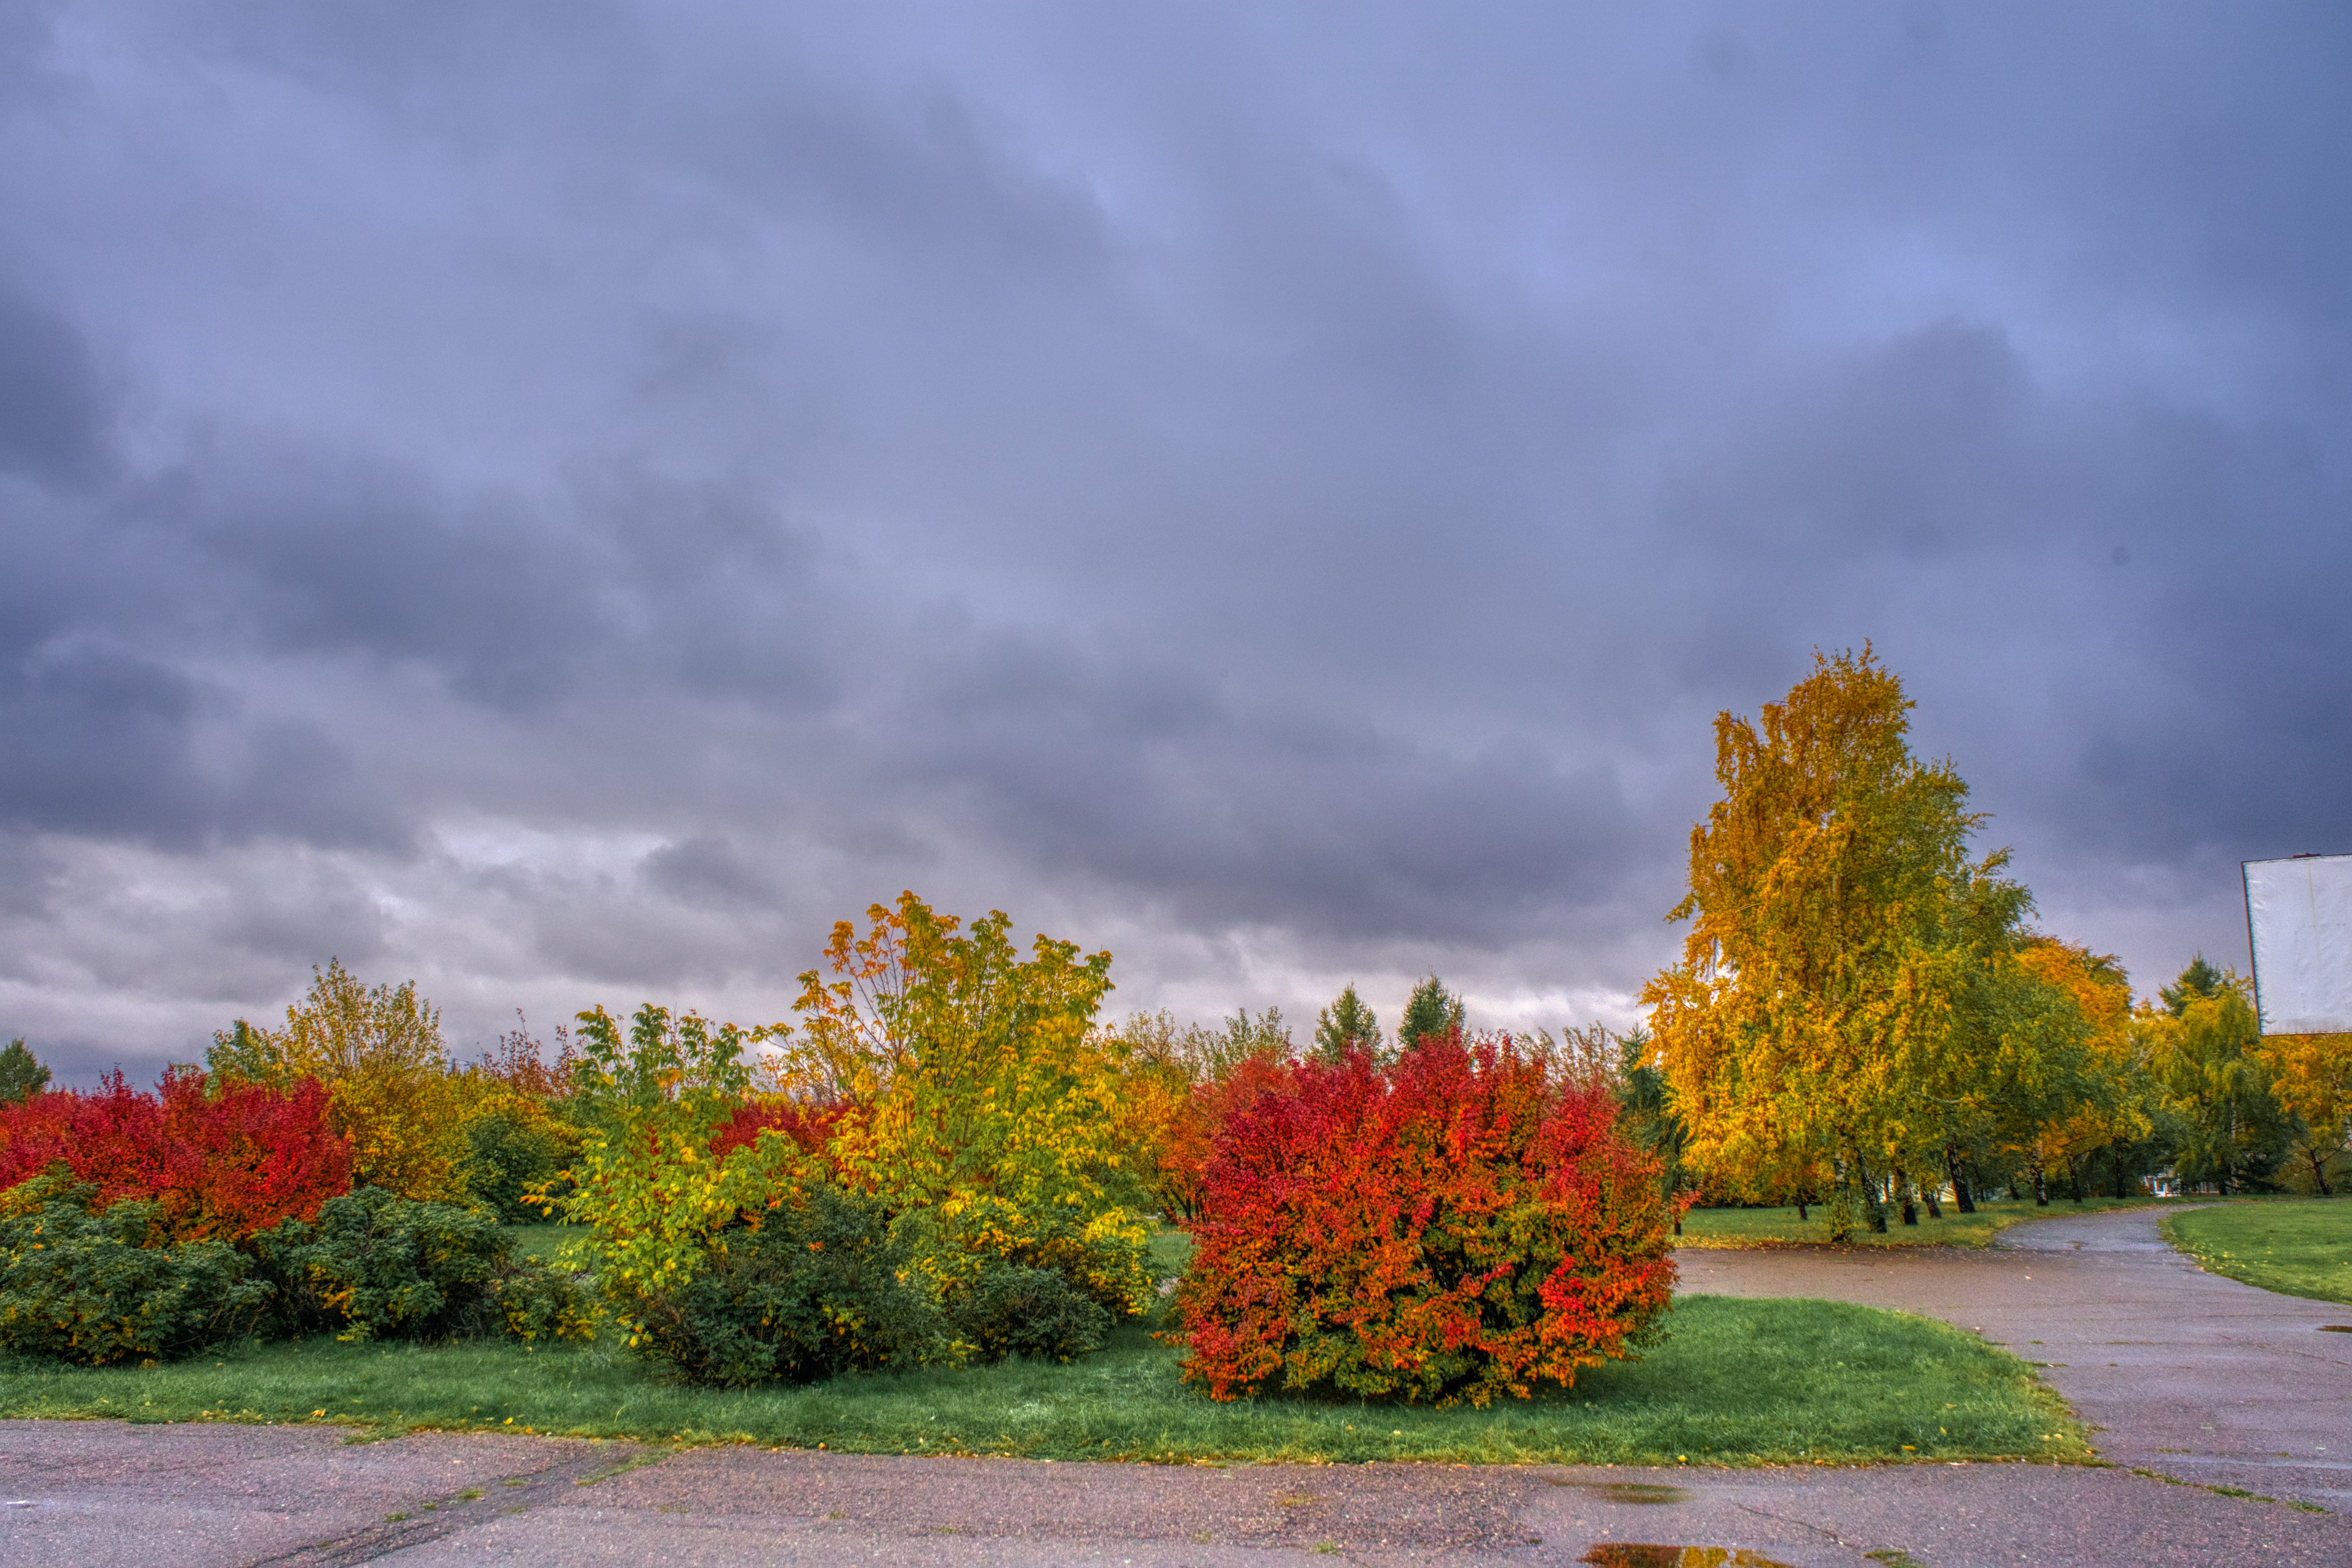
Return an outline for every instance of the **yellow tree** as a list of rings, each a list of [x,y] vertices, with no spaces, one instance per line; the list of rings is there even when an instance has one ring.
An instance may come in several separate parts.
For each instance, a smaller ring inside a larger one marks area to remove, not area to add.
[[[2035,1131],[2031,1153],[2043,1169],[2064,1168],[2079,1199],[2085,1168],[2102,1151],[2113,1156],[2116,1196],[2126,1196],[2123,1149],[2149,1138],[2161,1110],[2162,1090],[2148,1070],[2144,1038],[2135,1031],[2129,979],[2118,959],[2042,934],[2020,943],[2017,962],[2031,975],[2064,995],[2081,1015],[2082,1073],[2071,1111],[2053,1118]]]
[[[2331,1176],[2340,1177],[2347,1154],[2347,1132],[2352,1132],[2352,1032],[2261,1037],[2249,1050],[2272,1074],[2271,1090],[2282,1108],[2295,1120],[2288,1149],[2301,1179],[2307,1179],[2319,1195],[2332,1195]]]
[[[1082,956],[1076,944],[1037,935],[1024,961],[1010,937],[1010,917],[994,910],[961,932],[961,921],[904,892],[894,907],[872,906],[864,937],[847,921],[837,923],[825,955],[834,979],[815,970],[803,973],[799,1037],[782,1049],[786,1080],[845,1097],[854,1106],[833,1143],[845,1172],[901,1207],[902,1223],[930,1231],[914,1240],[943,1279],[974,1275],[985,1255],[1062,1269],[1102,1300],[1139,1312],[1151,1297],[1141,1219],[1118,1202],[1112,1177],[1121,1159],[1117,1072],[1094,1036],[1094,1017],[1110,985],[1108,952]]]
[[[1724,712],[1716,722],[1720,799],[1691,836],[1688,893],[1668,918],[1693,921],[1681,959],[1645,987],[1657,1061],[1688,1133],[1687,1157],[1717,1177],[1753,1188],[1789,1184],[1811,1168],[1832,1173],[1832,1234],[1844,1235],[1864,1213],[1883,1227],[1875,1194],[1944,1146],[1972,1078],[1962,1007],[1969,986],[2009,940],[2028,902],[2022,889],[1998,875],[2004,855],[1970,862],[1966,839],[1981,819],[1965,809],[1967,786],[1948,763],[1922,763],[1908,750],[1909,699],[1867,647],[1816,659],[1812,673],[1752,722]]]
[[[461,1081],[451,1074],[440,1035],[438,1011],[418,997],[414,982],[369,988],[331,958],[300,1002],[288,1007],[284,1027],[273,1029],[237,1020],[232,1029],[216,1034],[206,1061],[211,1070],[251,1081],[279,1082],[314,1077],[331,1089],[331,1122],[352,1142],[354,1183],[376,1185],[412,1198],[457,1201],[467,1196],[465,1168],[471,1153],[465,1128],[472,1107]]]

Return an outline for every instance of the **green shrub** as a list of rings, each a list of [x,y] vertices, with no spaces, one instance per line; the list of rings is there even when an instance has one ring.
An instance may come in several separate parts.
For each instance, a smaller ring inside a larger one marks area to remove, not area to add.
[[[239,1252],[217,1239],[148,1247],[161,1229],[153,1203],[123,1200],[94,1215],[89,1206],[96,1189],[58,1174],[29,1179],[0,1197],[0,1351],[94,1365],[129,1360],[160,1362],[250,1331],[260,1319],[273,1291]]]
[[[1033,1360],[1071,1361],[1101,1348],[1111,1326],[1110,1313],[1055,1269],[1009,1267],[989,1270],[974,1286],[950,1302],[950,1321],[959,1337],[973,1347],[981,1360],[996,1361],[1011,1353]]]
[[[314,1225],[293,1220],[252,1238],[257,1257],[278,1282],[282,1327],[296,1333],[329,1327],[344,1342],[385,1338],[436,1340],[494,1331],[504,1325],[495,1294],[501,1277],[510,1272],[511,1237],[488,1215],[451,1205],[409,1199],[370,1186],[325,1202]]]
[[[691,1280],[671,1291],[633,1298],[625,1307],[639,1325],[638,1344],[692,1382],[733,1386],[772,1380],[806,1384],[854,1369],[913,1365],[951,1358],[953,1351],[940,1310],[903,1245],[891,1239],[887,1209],[869,1195],[819,1182],[792,1193],[752,1225],[736,1224],[715,1236],[706,1265]]]
[[[509,1259],[493,1277],[488,1289],[508,1333],[528,1343],[568,1338],[589,1340],[595,1336],[591,1306],[575,1278],[535,1258]]]
[[[493,1210],[501,1221],[509,1225],[539,1223],[547,1218],[544,1205],[525,1203],[524,1194],[551,1182],[564,1169],[572,1150],[542,1120],[535,1121],[505,1110],[494,1110],[470,1122],[466,1130],[471,1154],[466,1171],[468,1191],[477,1202]]]

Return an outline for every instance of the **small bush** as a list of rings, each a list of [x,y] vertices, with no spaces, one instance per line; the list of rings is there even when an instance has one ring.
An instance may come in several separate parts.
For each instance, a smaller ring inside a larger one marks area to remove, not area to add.
[[[538,1223],[547,1218],[545,1205],[527,1201],[527,1194],[543,1190],[565,1168],[578,1141],[536,1104],[513,1094],[499,1094],[488,1108],[465,1125],[470,1153],[465,1170],[466,1186],[475,1202],[493,1211],[503,1223],[513,1225]]]
[[[995,1361],[1012,1354],[1033,1360],[1072,1361],[1101,1348],[1111,1326],[1110,1312],[1073,1286],[1064,1274],[1055,1269],[1011,1267],[992,1269],[950,1304],[950,1321],[958,1337],[973,1347],[980,1360]]]
[[[511,1239],[493,1217],[457,1205],[408,1199],[369,1186],[324,1203],[314,1224],[294,1221],[254,1238],[255,1251],[279,1283],[282,1325],[294,1333],[329,1327],[344,1342],[387,1338],[436,1340],[495,1331],[505,1321],[495,1299],[497,1284],[508,1270]]]
[[[693,1382],[734,1386],[772,1380],[806,1384],[854,1369],[919,1364],[948,1356],[951,1348],[937,1302],[913,1270],[906,1248],[891,1241],[887,1210],[870,1195],[816,1181],[791,1193],[751,1224],[739,1224],[717,1234],[702,1270],[676,1289],[628,1301],[644,1348]]]
[[[158,1205],[130,1199],[93,1211],[96,1188],[58,1173],[33,1178],[0,1197],[0,1351],[92,1365],[171,1359],[251,1331],[271,1296],[270,1285],[253,1277],[249,1260],[224,1242],[209,1240],[148,1246],[161,1225]]]
[[[1203,1168],[1194,1262],[1177,1297],[1191,1350],[1183,1373],[1221,1400],[1276,1387],[1331,1395],[1486,1403],[1501,1392],[1525,1396],[1538,1376],[1570,1384],[1577,1369],[1633,1353],[1671,1303],[1670,1213],[1654,1158],[1633,1148],[1614,1128],[1615,1100],[1604,1084],[1560,1080],[1504,1039],[1468,1047],[1450,1034],[1420,1043],[1387,1068],[1362,1053],[1285,1067],[1253,1097],[1229,1108]]]
[[[575,1279],[537,1258],[511,1259],[493,1274],[488,1291],[503,1321],[504,1331],[527,1343],[570,1338],[584,1341],[594,1338],[594,1326],[590,1304]]]
[[[231,1083],[208,1095],[205,1075],[192,1070],[167,1071],[154,1093],[131,1089],[118,1069],[94,1092],[44,1092],[0,1110],[0,1187],[11,1187],[58,1163],[92,1188],[91,1207],[101,1209],[125,1199],[150,1200],[150,1222],[173,1239],[237,1238],[294,1218],[310,1219],[327,1199],[350,1189],[349,1145],[329,1125],[329,1093],[313,1079],[281,1089]]]

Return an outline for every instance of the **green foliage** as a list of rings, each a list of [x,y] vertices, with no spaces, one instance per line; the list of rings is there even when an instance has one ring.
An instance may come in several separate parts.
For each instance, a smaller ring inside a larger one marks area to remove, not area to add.
[[[584,1341],[595,1338],[592,1304],[576,1278],[539,1258],[509,1256],[494,1271],[488,1289],[508,1334],[528,1344],[572,1338]]]
[[[2234,977],[2212,965],[2199,952],[2170,985],[2159,988],[2159,995],[2168,1012],[2176,1018],[2180,1017],[2193,1002],[2216,1000],[2233,988]]]
[[[37,1060],[19,1037],[0,1050],[0,1104],[21,1104],[46,1088],[51,1080],[50,1069]]]
[[[503,1326],[495,1299],[497,1282],[507,1269],[511,1241],[493,1217],[457,1205],[405,1199],[379,1188],[362,1188],[325,1202],[314,1225],[294,1220],[253,1237],[254,1251],[280,1283],[279,1311],[284,1327],[298,1333],[325,1327],[348,1342],[395,1338],[432,1340],[481,1333]]]
[[[854,1109],[838,1125],[830,1151],[846,1179],[885,1197],[918,1245],[917,1266],[946,1289],[972,1283],[997,1263],[1060,1268],[1086,1293],[1124,1313],[1140,1313],[1152,1299],[1141,1217],[1125,1205],[1118,1057],[1094,1030],[1096,1014],[1110,985],[1108,952],[1082,955],[1076,944],[1037,934],[1024,960],[1003,911],[992,911],[969,927],[907,891],[890,907],[872,906],[866,936],[838,921],[826,953],[835,980],[814,970],[803,974],[802,1035],[785,1054],[787,1082],[806,1093],[848,1091]]]
[[[601,1006],[579,1016],[583,1058],[575,1072],[575,1106],[584,1142],[572,1169],[577,1184],[554,1205],[591,1234],[583,1243],[603,1295],[626,1330],[642,1339],[652,1313],[677,1296],[715,1257],[719,1236],[763,1210],[814,1163],[788,1139],[767,1131],[718,1157],[711,1153],[712,1134],[744,1103],[751,1081],[745,1050],[766,1032],[709,1022],[646,1004],[633,1016],[626,1037]]]
[[[2243,980],[2231,972],[2215,970],[2200,956],[2163,994],[2168,1011],[2138,1021],[2149,1042],[2149,1068],[2163,1089],[2176,1121],[2176,1171],[2189,1182],[2213,1181],[2223,1193],[2270,1174],[2287,1152],[2294,1129],[2272,1091],[2272,1072],[2253,1049],[2261,1041],[2259,1022]]]
[[[256,1324],[272,1292],[240,1253],[217,1239],[149,1247],[158,1228],[153,1204],[142,1200],[121,1201],[94,1215],[89,1207],[95,1190],[60,1174],[32,1178],[0,1197],[0,1351],[90,1365],[167,1360],[247,1331]]]
[[[690,1382],[732,1387],[771,1381],[810,1383],[855,1369],[916,1365],[955,1358],[936,1297],[914,1273],[908,1249],[891,1237],[887,1210],[877,1198],[814,1180],[747,1223],[731,1226],[711,1237],[710,1255],[701,1268],[676,1289],[639,1297],[635,1304],[639,1345]]]
[[[1101,1349],[1113,1324],[1108,1311],[1076,1290],[1061,1272],[1011,1266],[992,1270],[950,1303],[950,1320],[960,1338],[973,1347],[978,1360],[997,1361],[1008,1355],[1067,1363]]]
[[[1383,1036],[1375,1012],[1360,1001],[1351,982],[1346,986],[1331,1005],[1319,1012],[1315,1033],[1315,1056],[1328,1063],[1337,1064],[1350,1048],[1361,1050],[1380,1059],[1383,1055]]]
[[[500,1107],[467,1123],[469,1160],[466,1169],[467,1186],[475,1202],[488,1208],[509,1226],[532,1223],[544,1218],[543,1207],[525,1202],[525,1194],[541,1188],[565,1167],[572,1149],[544,1116],[532,1117],[519,1113],[519,1110]]]
[[[1412,993],[1397,1031],[1397,1050],[1402,1054],[1422,1041],[1464,1033],[1467,1007],[1463,1000],[1451,994],[1438,978],[1432,974],[1420,982]]]

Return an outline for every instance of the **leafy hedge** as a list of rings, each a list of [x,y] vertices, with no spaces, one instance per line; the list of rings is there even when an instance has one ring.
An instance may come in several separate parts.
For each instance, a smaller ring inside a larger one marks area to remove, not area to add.
[[[290,1220],[314,1218],[323,1203],[352,1186],[349,1144],[329,1127],[329,1093],[313,1079],[283,1089],[231,1083],[208,1095],[203,1072],[173,1068],[152,1093],[131,1089],[117,1069],[94,1092],[47,1091],[0,1108],[0,1188],[10,1188],[58,1164],[92,1190],[91,1205],[101,1210],[123,1199],[141,1199],[147,1223],[158,1237],[236,1239]]]
[[[1603,1083],[1561,1080],[1505,1039],[1468,1045],[1453,1034],[1423,1041],[1385,1069],[1357,1050],[1336,1064],[1292,1063],[1263,1076],[1254,1094],[1228,1107],[1202,1169],[1194,1263],[1177,1297],[1190,1348],[1183,1373],[1221,1400],[1276,1388],[1330,1394],[1486,1404],[1501,1392],[1525,1396],[1537,1377],[1571,1384],[1577,1368],[1630,1355],[1654,1333],[1671,1300],[1670,1207],[1661,1194],[1657,1163],[1616,1131],[1614,1098]]]
[[[371,1187],[325,1201],[314,1223],[293,1219],[233,1244],[214,1237],[173,1241],[162,1234],[154,1201],[134,1198],[101,1205],[98,1189],[62,1171],[33,1178],[0,1195],[0,1352],[92,1364],[170,1359],[247,1335],[333,1331],[341,1339],[439,1339],[504,1331],[527,1339],[587,1334],[585,1311],[572,1281],[535,1260],[514,1260],[510,1238],[493,1218],[450,1205],[413,1201]]]

